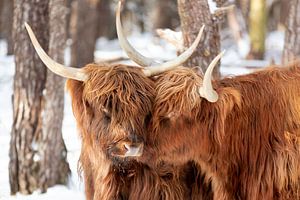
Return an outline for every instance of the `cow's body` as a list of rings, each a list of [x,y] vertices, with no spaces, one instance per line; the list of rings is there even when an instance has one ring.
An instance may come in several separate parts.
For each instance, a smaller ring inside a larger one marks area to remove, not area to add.
[[[194,160],[206,174],[207,180],[212,180],[212,188],[214,195],[214,200],[222,199],[227,200],[239,199],[243,200],[300,199],[300,64],[296,63],[284,68],[270,68],[247,75],[228,78],[215,82],[214,86],[219,96],[217,103],[210,103],[199,96],[199,88],[202,84],[202,78],[191,70],[182,68],[173,70],[160,75],[156,82],[156,89],[157,93],[155,102],[152,126],[153,130],[148,139],[155,145],[154,151],[158,159],[171,163],[183,164],[190,160]],[[147,151],[152,153],[151,144],[140,160],[149,162]]]

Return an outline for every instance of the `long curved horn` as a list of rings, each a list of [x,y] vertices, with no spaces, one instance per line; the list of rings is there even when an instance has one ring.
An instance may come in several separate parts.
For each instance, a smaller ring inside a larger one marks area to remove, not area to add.
[[[25,22],[25,26],[30,38],[33,45],[37,53],[42,61],[47,67],[49,69],[56,74],[66,78],[72,79],[80,81],[84,81],[87,80],[88,77],[83,70],[77,68],[69,67],[62,65],[58,63],[49,57],[46,53],[42,48],[39,43],[30,26]]]
[[[176,58],[170,61],[155,66],[151,66],[146,69],[144,69],[144,72],[146,76],[153,76],[163,72],[169,70],[173,69],[185,62],[193,53],[196,49],[199,43],[204,30],[205,25],[203,25],[199,31],[199,32],[195,40],[189,48]]]
[[[212,102],[212,103],[217,101],[218,100],[218,96],[217,92],[213,89],[212,84],[212,73],[214,68],[225,52],[226,51],[223,51],[215,57],[208,67],[205,73],[203,80],[203,84],[201,88],[199,90],[200,96],[206,99],[207,101]]]
[[[145,67],[148,66],[159,64],[160,63],[156,62],[152,59],[146,57],[142,55],[133,48],[131,44],[127,40],[122,27],[120,16],[122,4],[122,1],[120,0],[118,4],[118,7],[116,13],[116,25],[117,33],[120,45],[122,48],[127,54],[130,59],[135,62],[141,66]]]

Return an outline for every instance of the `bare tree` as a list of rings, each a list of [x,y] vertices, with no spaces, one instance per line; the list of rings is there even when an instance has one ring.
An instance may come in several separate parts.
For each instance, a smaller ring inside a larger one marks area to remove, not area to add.
[[[70,170],[66,159],[67,155],[67,151],[62,136],[62,128],[64,101],[64,79],[47,70],[47,79],[45,84],[43,109],[42,112],[45,113],[42,117],[42,129],[40,139],[39,151],[41,155],[40,183],[39,184],[43,192],[48,188],[56,184],[66,184]],[[57,61],[64,64],[64,54],[66,39],[66,19],[67,9],[65,0],[50,0],[49,5],[49,28],[50,32],[49,45],[49,55]]]
[[[115,16],[114,13],[111,8],[110,0],[100,0],[100,2],[98,5],[97,12],[98,16],[97,14],[98,21],[97,19],[97,24],[99,24],[98,29],[98,33],[97,35],[98,37],[102,36],[106,37],[110,39],[116,38],[115,20]]]
[[[65,42],[65,26],[58,27],[60,23],[59,19],[64,16],[63,0],[38,1],[22,0],[15,0],[13,32],[16,69],[14,80],[13,113],[14,118],[11,135],[9,172],[10,178],[11,194],[18,192],[25,194],[30,194],[37,189],[44,191],[50,186],[57,184],[65,184],[67,181],[69,169],[66,159],[66,151],[61,134],[61,130],[63,103],[63,81],[51,73],[47,74],[46,68],[42,63],[35,52],[23,24],[28,22],[36,34],[41,44],[45,50],[50,52],[50,55],[59,61],[63,61],[63,45]]]
[[[263,59],[265,51],[265,37],[266,39],[267,16],[266,1],[264,0],[251,0],[250,5],[249,25],[250,43],[251,48],[249,53],[248,58],[253,59]]]
[[[15,0],[13,32],[15,44],[14,48],[16,68],[15,72],[14,81],[13,108],[13,122],[10,147],[10,161],[9,166],[11,193],[14,194],[18,192],[25,194],[29,194],[39,188],[40,165],[39,164],[40,156],[38,152],[38,137],[41,131],[41,114],[43,91],[45,87],[46,75],[46,69],[35,52],[29,39],[24,27],[24,22],[28,22],[32,27],[45,50],[48,50],[49,31],[45,24],[48,24],[48,1],[46,0],[36,2],[28,0]]]
[[[160,28],[169,28],[174,29],[180,25],[177,7],[177,3],[176,0],[165,0],[163,1],[159,0],[155,0],[153,7],[151,14],[151,21],[153,21],[153,30]]]
[[[191,67],[199,66],[203,72],[205,72],[209,64],[218,53],[220,53],[220,39],[218,23],[216,23],[215,19],[211,13],[209,7],[207,0],[178,0],[178,9],[181,22],[181,27],[185,46],[190,46],[196,37],[199,30],[201,26],[205,24],[206,28],[205,27],[204,41],[200,43],[197,50],[185,65]],[[214,71],[214,77],[219,77],[219,69],[217,66]]]
[[[13,53],[13,41],[12,36],[13,18],[13,0],[1,0],[0,3],[0,24],[1,36],[6,39],[7,43],[7,55],[12,55]]]
[[[98,26],[97,19],[97,9],[99,0],[74,0],[72,4],[71,25],[71,36],[72,40],[71,51],[71,65],[81,67],[88,63],[94,62],[94,55],[95,45],[97,37]]]
[[[290,2],[290,6],[288,19],[286,23],[285,42],[283,53],[283,63],[287,63],[296,59],[299,59],[300,57],[300,17],[298,13],[300,8],[300,0],[291,0]]]

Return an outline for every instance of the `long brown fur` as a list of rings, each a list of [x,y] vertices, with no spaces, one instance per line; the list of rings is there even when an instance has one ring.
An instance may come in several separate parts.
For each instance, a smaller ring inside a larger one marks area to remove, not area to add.
[[[206,181],[211,181],[214,200],[274,200],[293,200],[300,199],[300,63],[296,62],[289,66],[281,67],[271,67],[251,74],[229,78],[214,82],[214,87],[219,95],[219,100],[215,103],[211,103],[200,97],[198,90],[202,83],[202,77],[197,75],[192,69],[180,68],[160,74],[156,81],[156,96],[152,124],[152,130],[148,138],[150,146],[146,147],[146,152],[154,152],[154,154],[145,154],[141,161],[152,163],[154,155],[159,160],[174,164],[183,164],[191,160],[195,161],[204,172]]]
[[[189,173],[185,166],[179,167],[162,164],[155,169],[151,169],[147,165],[141,164],[133,160],[112,157],[110,153],[114,151],[114,147],[119,141],[127,140],[130,135],[134,135],[141,140],[145,139],[147,128],[147,116],[151,114],[153,102],[155,94],[153,81],[145,76],[140,69],[121,65],[99,65],[90,64],[84,68],[89,77],[85,83],[72,80],[67,80],[67,87],[70,93],[72,100],[73,111],[79,128],[82,141],[82,146],[80,160],[80,167],[83,172],[85,186],[86,200],[114,200],[118,199],[141,200],[167,200],[190,199],[190,190],[187,186],[185,178]]]

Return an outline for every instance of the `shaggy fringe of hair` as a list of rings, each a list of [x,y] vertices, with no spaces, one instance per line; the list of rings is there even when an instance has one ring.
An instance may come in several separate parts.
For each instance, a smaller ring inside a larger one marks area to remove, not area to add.
[[[85,70],[89,75],[89,80],[85,82],[83,95],[88,101],[92,103],[95,108],[99,107],[99,104],[105,106],[103,107],[111,106],[111,115],[116,117],[115,121],[121,122],[129,120],[138,113],[142,115],[147,115],[150,109],[152,111],[152,101],[154,100],[148,97],[154,97],[154,83],[142,73],[140,68],[134,67],[125,67],[122,65],[118,65],[112,66],[110,65],[98,67],[94,65],[86,65]],[[146,91],[143,93],[139,92],[141,91]]]

